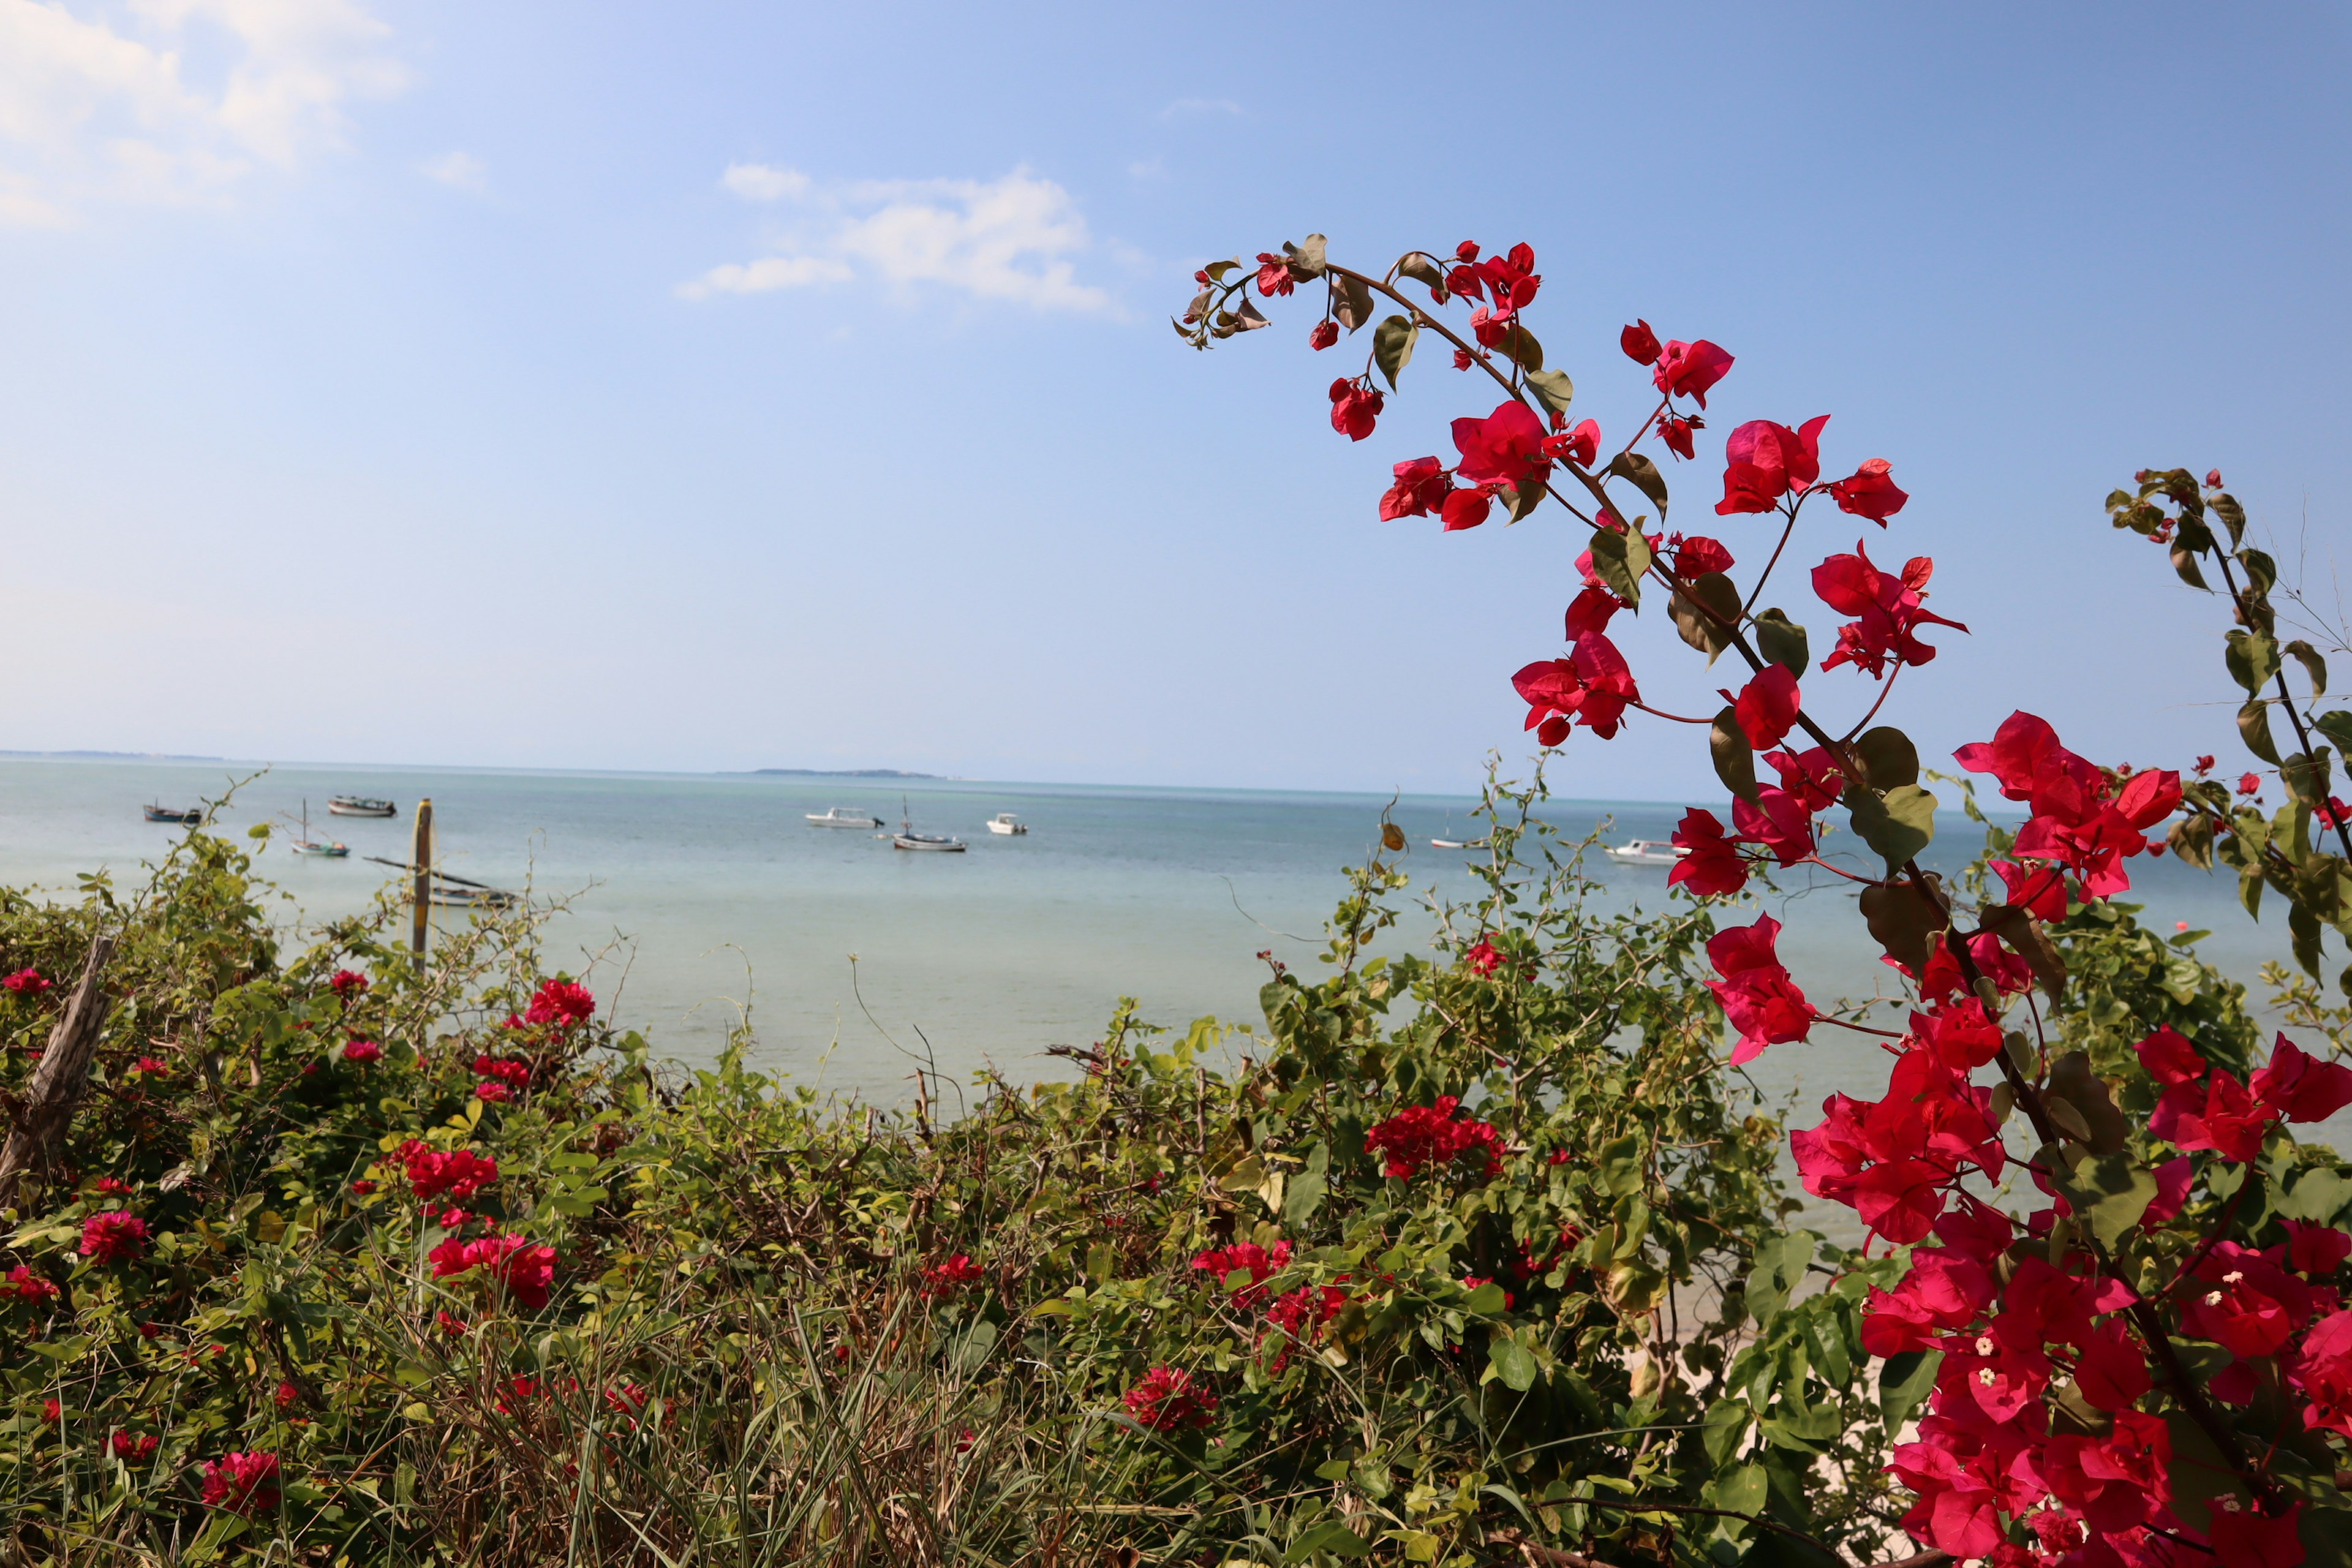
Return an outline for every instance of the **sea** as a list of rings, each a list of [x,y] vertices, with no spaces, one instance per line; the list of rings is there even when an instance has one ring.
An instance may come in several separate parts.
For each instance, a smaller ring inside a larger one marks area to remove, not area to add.
[[[1269,957],[1313,978],[1346,873],[1377,850],[1383,811],[1407,834],[1405,918],[1372,952],[1431,952],[1438,906],[1475,900],[1474,850],[1433,848],[1430,840],[1480,837],[1475,797],[1138,787],[808,775],[637,773],[0,757],[0,882],[72,899],[78,874],[105,869],[120,888],[139,881],[184,829],[142,821],[142,804],[215,805],[216,830],[236,838],[263,821],[283,828],[257,854],[290,943],[315,922],[363,910],[396,870],[367,859],[406,860],[417,802],[431,799],[443,868],[562,903],[544,926],[545,964],[582,977],[616,1024],[644,1031],[658,1053],[687,1066],[707,1064],[747,1021],[753,1065],[797,1082],[892,1105],[910,1098],[919,1061],[967,1087],[983,1068],[1019,1081],[1067,1075],[1071,1064],[1048,1049],[1096,1042],[1121,997],[1134,997],[1144,1020],[1180,1031],[1204,1016],[1241,1027],[1224,1048],[1248,1052]],[[1814,1000],[1895,994],[1843,881],[1816,871],[1795,876],[1764,905],[1784,922],[1781,957]],[[2146,857],[2128,863],[2144,921],[2161,932],[2208,931],[2198,951],[2250,985],[2264,959],[2284,955],[2283,910],[2250,922],[2229,878]],[[1822,1027],[1811,1042],[1769,1049],[1750,1069],[1759,1095],[1807,1123],[1830,1089],[1874,1097],[1885,1081],[1887,1056],[1866,1037]],[[1683,808],[1656,803],[1552,800],[1542,816],[1564,836],[1664,839]],[[805,817],[837,806],[964,839],[964,854],[908,853],[868,831],[813,826]],[[1617,865],[1596,854],[1587,860],[1610,907],[1659,909],[1669,903],[1664,868]],[[1930,866],[1964,864],[1982,832],[1956,811],[1942,814]],[[326,799],[341,793],[394,799],[401,815],[390,820],[329,816]],[[296,857],[286,846],[306,810],[311,834],[348,843],[349,859]],[[1017,837],[989,834],[984,823],[1009,811],[1030,827]]]

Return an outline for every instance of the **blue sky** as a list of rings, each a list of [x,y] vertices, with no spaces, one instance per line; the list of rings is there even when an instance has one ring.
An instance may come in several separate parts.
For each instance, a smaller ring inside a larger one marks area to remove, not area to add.
[[[2157,550],[2105,528],[2101,496],[2144,463],[2217,465],[2324,597],[2347,520],[2348,21],[2340,6],[1408,6],[1314,10],[375,4],[354,0],[0,1],[0,648],[14,677],[0,748],[175,751],[262,758],[665,769],[887,765],[990,778],[1416,790],[1466,786],[1488,747],[1525,754],[1509,671],[1556,652],[1580,532],[1562,518],[1452,536],[1374,514],[1391,462],[1450,448],[1446,422],[1492,403],[1426,350],[1372,439],[1335,436],[1322,389],[1369,345],[1307,352],[1313,305],[1294,300],[1271,330],[1196,356],[1168,328],[1199,261],[1322,230],[1336,258],[1381,267],[1412,246],[1532,243],[1546,281],[1533,321],[1606,434],[1645,413],[1646,379],[1613,346],[1631,318],[1737,353],[1698,460],[1675,472],[1677,520],[1760,560],[1757,519],[1714,519],[1723,435],[1739,420],[1832,415],[1823,459],[1835,472],[1883,455],[1914,499],[1872,554],[1937,557],[1935,609],[1969,624],[1886,710],[1934,752],[1987,734],[2021,693],[2086,754],[2147,764],[2228,748],[2217,607],[2175,585]],[[1584,796],[1706,799],[1717,792],[1689,731],[1638,720],[1614,744],[1573,738],[1557,783]],[[1710,707],[1712,679],[1652,611],[1619,638],[1661,706]],[[1857,520],[1809,511],[1799,566],[1853,545]],[[1835,625],[1797,573],[1776,594],[1825,646]],[[1832,714],[1872,695],[1842,670],[1806,688]]]

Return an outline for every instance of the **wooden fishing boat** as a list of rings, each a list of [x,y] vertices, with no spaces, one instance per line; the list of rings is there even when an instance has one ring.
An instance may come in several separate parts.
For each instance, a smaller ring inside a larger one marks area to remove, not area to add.
[[[321,858],[346,858],[350,852],[348,847],[340,841],[320,841],[311,839],[308,826],[307,799],[303,803],[299,837],[291,842],[291,848],[295,854]]]
[[[901,830],[891,837],[895,849],[925,852],[965,852],[968,847],[961,839],[950,836],[914,832],[909,815],[902,816]],[[906,802],[902,796],[902,814],[908,810]]]
[[[397,808],[394,803],[387,799],[350,795],[336,795],[330,798],[328,809],[333,815],[353,816],[388,818],[397,816]]]

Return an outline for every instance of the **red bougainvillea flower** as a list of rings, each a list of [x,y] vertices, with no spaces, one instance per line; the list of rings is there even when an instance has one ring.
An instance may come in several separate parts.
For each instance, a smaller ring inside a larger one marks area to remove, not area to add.
[[[2332,1293],[2306,1284],[2272,1261],[2263,1251],[2222,1240],[2203,1254],[2190,1273],[2195,1282],[2183,1294],[2182,1327],[2190,1336],[2217,1342],[2242,1360],[2274,1354],[2332,1299]]]
[[[2291,1219],[2284,1222],[2289,1237],[2287,1252],[2289,1266],[2299,1273],[2317,1277],[2333,1276],[2352,1255],[2352,1236],[2333,1227]]]
[[[532,1075],[531,1064],[525,1060],[498,1058],[486,1053],[478,1055],[472,1068],[478,1078],[498,1079],[519,1090],[528,1088]]]
[[[1451,490],[1453,476],[1433,455],[1393,465],[1393,482],[1381,499],[1379,516],[1384,521],[1428,515],[1443,507]]]
[[[510,1101],[513,1097],[513,1091],[508,1084],[498,1080],[485,1080],[478,1083],[475,1091],[475,1099],[487,1103],[503,1103]]]
[[[100,1195],[116,1196],[128,1194],[135,1191],[131,1184],[111,1176],[105,1176],[99,1179],[96,1184]]]
[[[2258,794],[2262,787],[2262,780],[2258,774],[2252,772],[2242,773],[2237,786],[2237,793],[2245,795],[2253,795]]]
[[[279,1500],[279,1458],[273,1452],[231,1452],[217,1459],[207,1461],[204,1468],[203,1503],[207,1507],[245,1515],[276,1507]]]
[[[1256,259],[1259,265],[1255,281],[1262,297],[1288,296],[1294,291],[1295,283],[1290,275],[1287,258],[1272,253],[1258,253]]]
[[[2020,710],[2002,722],[1992,742],[1969,744],[1953,754],[1965,769],[1999,777],[2005,798],[2029,802],[2032,814],[2011,847],[2018,860],[2051,859],[2074,873],[2090,898],[2106,898],[2128,889],[2130,881],[2120,862],[2147,848],[2147,830],[2175,812],[2181,798],[2179,774],[2168,771],[2148,770],[2135,774],[2117,790],[2102,771],[2064,747],[2045,721]]]
[[[534,995],[523,1020],[529,1025],[552,1025],[567,1031],[592,1017],[595,1007],[594,996],[586,988],[574,983],[551,978],[543,981]]]
[[[1634,324],[1624,327],[1621,332],[1621,350],[1637,363],[1647,365],[1655,363],[1662,352],[1662,345],[1646,321],[1639,321]]]
[[[1759,788],[1756,800],[1736,799],[1733,803],[1733,826],[1739,838],[1769,847],[1780,866],[1792,866],[1813,854],[1816,843],[1811,830],[1811,816],[1800,800],[1782,790],[1769,785]]]
[[[1491,482],[1517,486],[1545,483],[1551,465],[1543,449],[1547,437],[1542,422],[1534,412],[1517,401],[1505,401],[1485,418],[1462,417],[1452,422],[1452,437],[1462,457],[1456,471],[1463,479],[1479,483]]]
[[[1909,497],[1891,480],[1889,461],[1881,458],[1866,460],[1855,473],[1827,487],[1843,511],[1875,521],[1884,527],[1887,518],[1901,510]]]
[[[136,1060],[131,1070],[143,1077],[168,1077],[171,1070],[168,1065],[159,1058],[150,1056],[142,1056]]]
[[[1727,440],[1724,498],[1715,509],[1719,515],[1772,511],[1783,495],[1804,493],[1819,477],[1818,437],[1831,416],[1822,416],[1809,421],[1797,430],[1766,420],[1750,421],[1737,427]]]
[[[1269,1293],[1264,1287],[1265,1280],[1289,1263],[1294,1245],[1286,1239],[1276,1239],[1270,1247],[1250,1241],[1200,1252],[1191,1261],[1190,1268],[1207,1273],[1213,1284],[1232,1289],[1232,1301],[1236,1310],[1253,1310],[1265,1301]],[[1246,1273],[1246,1279],[1235,1284],[1234,1276]]]
[[[1812,571],[1814,592],[1835,611],[1860,618],[1840,628],[1839,644],[1821,667],[1824,671],[1847,663],[1875,677],[1883,677],[1889,656],[1902,663],[1923,664],[1936,658],[1936,648],[1918,642],[1913,632],[1923,624],[1936,624],[1967,632],[1967,626],[1926,611],[1922,600],[1935,564],[1930,557],[1913,557],[1898,574],[1885,574],[1870,563],[1860,540],[1853,554],[1830,556]]]
[[[1474,528],[1486,521],[1491,510],[1493,487],[1482,486],[1452,490],[1444,500],[1442,513],[1444,531],[1453,531]]]
[[[2305,1429],[2330,1429],[2352,1437],[2352,1310],[2337,1310],[2319,1320],[2303,1338],[2287,1379],[2311,1401],[2303,1415]]]
[[[412,1139],[394,1152],[403,1163],[412,1189],[418,1201],[426,1203],[444,1198],[457,1201],[468,1199],[499,1178],[496,1159],[478,1155],[467,1150],[437,1152]]]
[[[428,1252],[436,1279],[458,1276],[478,1268],[515,1300],[532,1310],[543,1308],[549,1300],[557,1258],[554,1247],[515,1235],[499,1235],[472,1240],[446,1239]]]
[[[41,974],[37,968],[29,966],[0,979],[0,985],[9,992],[20,994],[38,995],[52,988],[52,983]]]
[[[1164,1366],[1152,1367],[1142,1382],[1124,1394],[1121,1400],[1130,1416],[1140,1426],[1154,1432],[1172,1432],[1210,1426],[1219,1400],[1185,1372]]]
[[[1733,356],[1710,341],[1701,340],[1694,342],[1668,342],[1654,367],[1654,384],[1668,396],[1692,396],[1703,410],[1706,405],[1706,394],[1723,378],[1735,363]]]
[[[16,1300],[29,1304],[56,1298],[60,1294],[59,1288],[34,1271],[27,1264],[16,1264],[5,1277],[0,1277],[0,1300]]]
[[[63,1411],[60,1401],[54,1397],[45,1399],[42,1408],[42,1421],[47,1425],[58,1425],[62,1419]]]
[[[1334,345],[1339,339],[1339,327],[1335,321],[1324,319],[1311,331],[1308,342],[1311,349],[1319,352]]]
[[[1696,420],[1675,416],[1668,416],[1659,420],[1658,430],[1664,443],[1679,459],[1689,460],[1695,457],[1694,429],[1702,427]]]
[[[2025,908],[2038,919],[2047,921],[2063,919],[2067,905],[2063,875],[2047,866],[2032,866],[2010,860],[1996,860],[1990,864],[2004,883],[2007,902]]]
[[[347,969],[338,969],[329,981],[330,989],[336,996],[346,999],[367,991],[371,983],[365,975]]]
[[[1748,879],[1748,868],[1717,818],[1705,809],[1688,808],[1670,841],[1683,852],[1668,874],[1669,885],[1687,885],[1694,895],[1722,896],[1738,892]]]
[[[1465,952],[1464,961],[1475,974],[1484,977],[1493,974],[1504,962],[1503,953],[1494,946],[1490,938],[1483,933],[1478,942]]]
[[[1793,754],[1783,750],[1766,752],[1763,760],[1780,774],[1781,788],[1811,814],[1824,810],[1843,795],[1844,782],[1842,771],[1826,747],[1816,746]]]
[[[382,1046],[373,1040],[354,1039],[346,1043],[341,1051],[342,1059],[355,1064],[365,1065],[381,1061],[383,1055]]]
[[[469,1331],[469,1326],[465,1320],[457,1317],[445,1310],[436,1310],[435,1321],[439,1331],[447,1337],[454,1338],[462,1337]]]
[[[1745,685],[1735,700],[1727,690],[1721,693],[1733,706],[1737,721],[1754,748],[1759,751],[1778,745],[1794,726],[1801,705],[1797,679],[1784,665],[1770,662]]]
[[[1513,678],[1514,687],[1529,706],[1526,728],[1545,727],[1538,738],[1542,744],[1556,745],[1565,737],[1570,720],[1591,729],[1603,740],[1614,737],[1628,702],[1639,700],[1638,689],[1622,656],[1606,637],[1593,632],[1580,638],[1569,658],[1543,661],[1522,668]],[[1546,721],[1559,720],[1556,731]]]
[[[137,1435],[117,1430],[110,1436],[109,1448],[116,1458],[133,1463],[144,1461],[152,1456],[160,1444],[160,1436],[151,1434]]]
[[[358,1196],[364,1196],[373,1194],[377,1189],[377,1184],[372,1180],[361,1179],[350,1183],[350,1190],[352,1194]]]
[[[1589,468],[1597,459],[1601,433],[1597,421],[1587,418],[1570,430],[1551,436],[1543,443],[1542,449],[1545,455],[1556,460],[1568,460]]]
[[[1331,423],[1334,430],[1360,442],[1372,433],[1384,404],[1384,395],[1364,384],[1343,378],[1335,381],[1328,391],[1332,404]]]
[[[84,1223],[79,1247],[80,1254],[99,1266],[135,1260],[144,1254],[149,1232],[144,1221],[126,1211],[116,1210],[92,1215]]]
[[[2321,1121],[2352,1102],[2352,1069],[2339,1064],[2318,1062],[2280,1034],[2275,1038],[2273,1055],[2269,1064],[2252,1073],[2249,1086],[2257,1098],[2294,1123]]]
[[[1751,926],[1728,928],[1717,933],[1707,943],[1708,957],[1722,978],[1706,982],[1740,1037],[1730,1058],[1733,1065],[1743,1064],[1759,1055],[1769,1045],[1803,1039],[1817,1015],[1778,959],[1774,949],[1780,924],[1767,914]]]
[[[1408,1182],[1427,1169],[1446,1169],[1464,1153],[1475,1152],[1483,1155],[1482,1181],[1500,1173],[1501,1134],[1490,1124],[1469,1117],[1456,1118],[1459,1098],[1442,1095],[1433,1105],[1408,1107],[1374,1126],[1366,1135],[1366,1153],[1381,1155],[1385,1175]]]
[[[2240,1164],[2257,1156],[2267,1128],[2277,1119],[2275,1110],[2261,1103],[2232,1074],[2216,1070],[2205,1083],[2183,1082],[2167,1090],[2149,1120],[2149,1132],[2184,1151],[2212,1150],[2227,1162]]]
[[[277,1386],[273,1394],[273,1402],[278,1409],[289,1408],[299,1401],[300,1394],[299,1388],[289,1381],[281,1381]]]
[[[922,1292],[928,1299],[940,1300],[959,1294],[983,1282],[986,1275],[968,1254],[957,1253],[941,1262],[927,1265],[923,1270]]]
[[[2207,1534],[2221,1568],[2293,1568],[2305,1561],[2305,1550],[2299,1538],[2300,1501],[2290,1501],[2279,1516],[2271,1518],[2242,1506],[2235,1496],[2224,1496],[2215,1501]]]
[[[1667,542],[1674,576],[1690,582],[1706,574],[1728,572],[1735,563],[1733,555],[1721,542],[1708,536],[1675,534]]]

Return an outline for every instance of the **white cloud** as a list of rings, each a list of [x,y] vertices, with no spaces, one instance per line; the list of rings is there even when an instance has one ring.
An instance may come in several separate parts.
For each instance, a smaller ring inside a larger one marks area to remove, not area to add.
[[[992,182],[934,180],[856,183],[836,188],[822,187],[793,171],[738,164],[722,179],[727,187],[754,199],[800,198],[807,214],[796,226],[773,237],[770,257],[717,267],[679,287],[688,299],[841,282],[864,275],[905,287],[934,285],[1040,309],[1095,312],[1111,308],[1108,294],[1076,279],[1074,258],[1090,249],[1091,238],[1075,201],[1062,186],[1021,169]]]
[[[341,145],[345,104],[356,99],[393,97],[407,85],[405,68],[383,50],[391,30],[352,0],[93,0],[70,7],[58,0],[0,0],[0,222],[57,224],[96,201],[184,204],[216,200],[257,167],[292,172],[316,153]]]
[[[811,182],[806,174],[792,169],[751,163],[730,164],[720,180],[724,187],[744,200],[768,202],[800,196],[807,192]]]
[[[419,172],[436,182],[454,188],[477,193],[487,190],[487,166],[481,160],[461,150],[454,150],[441,158],[430,161],[419,166]]]

